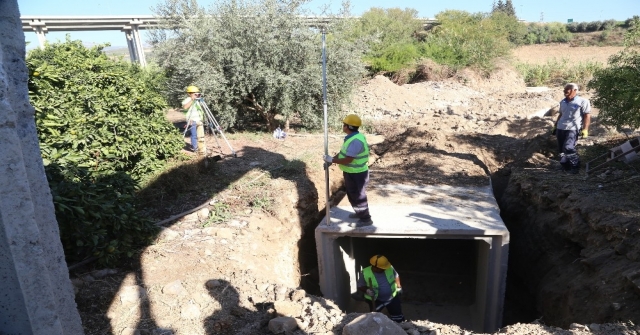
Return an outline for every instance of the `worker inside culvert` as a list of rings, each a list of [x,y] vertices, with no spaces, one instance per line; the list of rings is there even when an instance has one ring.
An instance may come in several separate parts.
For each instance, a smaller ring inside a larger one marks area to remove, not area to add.
[[[386,257],[382,255],[375,255],[369,259],[371,266],[366,267],[360,272],[357,285],[360,292],[364,293],[364,297],[369,306],[371,312],[380,312],[386,307],[390,319],[396,322],[401,322],[405,320],[402,310],[400,297],[402,294],[402,288],[399,275],[395,270]]]

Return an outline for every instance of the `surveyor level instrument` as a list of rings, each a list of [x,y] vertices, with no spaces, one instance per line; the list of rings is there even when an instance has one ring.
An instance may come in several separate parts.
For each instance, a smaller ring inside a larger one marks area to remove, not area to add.
[[[236,157],[238,156],[227,139],[223,132],[221,127],[213,115],[213,114],[205,102],[203,97],[200,95],[194,102],[197,106],[193,106],[190,108],[195,108],[199,107],[202,112],[203,121],[205,128],[213,135],[220,150],[222,153],[222,148],[216,134],[217,133],[220,135],[230,149],[233,156]],[[187,130],[191,129],[192,131],[196,131],[192,124],[191,116],[187,121],[188,126],[185,130],[183,136],[186,135]]]

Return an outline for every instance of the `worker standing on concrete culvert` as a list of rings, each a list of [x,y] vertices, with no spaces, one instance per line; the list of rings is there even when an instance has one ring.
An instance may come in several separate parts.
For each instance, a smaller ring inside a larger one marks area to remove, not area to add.
[[[197,152],[199,148],[199,141],[201,145],[200,148],[204,153],[204,134],[203,115],[203,111],[201,107],[198,103],[198,99],[201,99],[201,94],[199,88],[193,85],[187,87],[186,92],[188,96],[182,102],[182,108],[185,110],[187,123],[184,127],[191,132],[191,149],[193,152]]]
[[[558,117],[552,129],[552,134],[557,136],[558,145],[560,154],[560,164],[563,171],[573,174],[578,174],[579,170],[580,162],[579,156],[575,148],[579,136],[586,138],[590,124],[590,115],[591,109],[589,100],[583,98],[578,95],[578,84],[570,83],[564,86],[564,99],[560,101]]]
[[[400,297],[403,293],[399,275],[395,270],[386,257],[382,255],[375,255],[369,259],[371,266],[365,268],[360,272],[357,284],[359,291],[364,293],[364,296],[370,308],[370,312],[379,312],[386,307],[391,320],[399,323],[405,320],[402,310]]]
[[[343,173],[347,197],[355,213],[349,215],[349,218],[357,218],[358,221],[349,225],[353,227],[361,227],[373,224],[369,210],[366,192],[366,187],[369,181],[369,170],[368,166],[369,156],[369,148],[365,136],[357,130],[362,126],[361,118],[354,114],[349,114],[343,120],[343,130],[347,135],[339,153],[333,157],[328,155],[324,157],[325,162],[332,164],[338,164]]]

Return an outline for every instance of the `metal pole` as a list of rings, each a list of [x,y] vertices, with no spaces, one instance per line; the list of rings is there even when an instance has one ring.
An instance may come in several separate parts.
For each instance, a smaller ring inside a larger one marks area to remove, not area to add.
[[[325,47],[326,30],[324,26],[322,29],[322,73],[323,95],[323,102],[324,124],[324,154],[328,156],[328,118],[327,107],[326,74],[326,45]],[[330,224],[330,209],[329,186],[329,168],[330,164],[324,163],[325,171],[325,184],[326,206],[326,225],[329,226]]]

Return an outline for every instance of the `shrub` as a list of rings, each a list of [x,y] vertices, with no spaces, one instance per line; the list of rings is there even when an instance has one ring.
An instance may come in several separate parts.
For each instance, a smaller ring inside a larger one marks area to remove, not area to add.
[[[372,72],[394,72],[406,67],[413,63],[420,55],[416,44],[409,42],[407,43],[395,43],[387,46],[383,49],[379,51],[379,55],[376,57],[365,57],[365,61],[369,62]]]
[[[260,120],[273,131],[278,125],[277,115],[286,121],[295,116],[307,127],[317,127],[322,124],[322,82],[319,62],[321,55],[321,34],[309,28],[302,15],[301,2],[294,0],[271,0],[247,1],[225,0],[217,2],[207,10],[199,7],[193,0],[168,0],[155,9],[156,15],[162,19],[160,29],[151,32],[155,56],[160,65],[169,75],[169,95],[172,101],[181,101],[186,86],[193,85],[199,86],[222,127],[246,126],[254,119]],[[341,33],[352,23],[347,20],[342,20],[329,27],[327,38],[327,91],[332,110],[342,105],[362,75],[364,67],[361,61],[364,45],[346,40]]]
[[[637,78],[640,71],[640,53],[636,47],[640,44],[640,17],[635,16],[631,26],[625,36],[626,49],[610,57],[607,68],[600,69],[594,73],[593,79],[588,84],[588,88],[596,90],[595,96],[592,100],[594,106],[600,108],[599,118],[606,124],[610,124],[618,127],[627,126],[634,128],[640,128],[640,83]]]
[[[419,49],[424,57],[430,58],[441,64],[448,65],[455,69],[462,67],[470,66],[488,74],[494,67],[496,59],[508,55],[510,48],[510,44],[508,40],[509,32],[498,20],[494,21],[489,15],[480,13],[472,14],[462,11],[449,10],[438,14],[436,18],[440,23],[426,39]]]
[[[516,65],[516,69],[523,77],[528,86],[542,86],[563,85],[569,82],[574,82],[580,85],[589,81],[597,70],[603,67],[601,64],[596,62],[572,63],[567,59],[554,59],[540,65],[520,63]]]
[[[148,220],[137,216],[133,194],[139,182],[163,166],[164,160],[177,154],[184,144],[179,132],[164,119],[165,102],[160,91],[164,81],[163,76],[154,70],[144,70],[134,64],[111,60],[102,53],[102,46],[86,48],[78,41],[70,41],[68,37],[65,43],[49,44],[44,50],[34,49],[26,57],[30,73],[29,86],[31,104],[36,108],[35,118],[45,170],[52,193],[64,248],[69,262],[96,255],[102,264],[114,264],[120,257],[133,255],[137,246],[144,244],[156,230]]]

